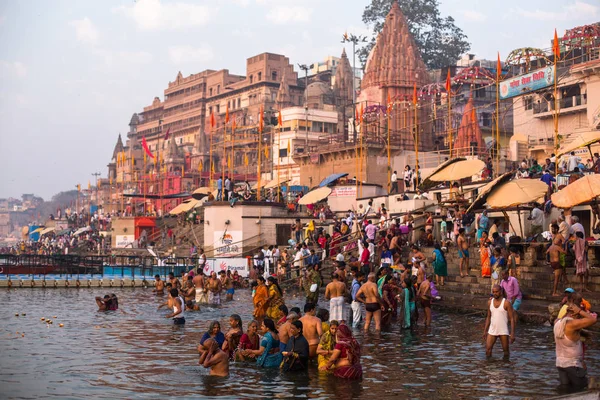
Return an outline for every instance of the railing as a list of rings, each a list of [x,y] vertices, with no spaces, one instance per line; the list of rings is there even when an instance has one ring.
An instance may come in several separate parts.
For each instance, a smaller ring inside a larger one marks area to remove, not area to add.
[[[559,110],[562,110],[587,104],[587,100],[586,96],[580,95],[575,96],[571,96],[559,99]],[[555,107],[555,102],[552,100],[533,104],[533,115],[537,114],[549,112],[554,111]]]

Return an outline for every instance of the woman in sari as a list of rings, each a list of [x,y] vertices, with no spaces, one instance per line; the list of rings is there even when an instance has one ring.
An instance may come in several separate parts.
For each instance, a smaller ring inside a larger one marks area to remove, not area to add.
[[[256,320],[260,322],[264,319],[268,306],[269,295],[267,286],[265,284],[265,278],[262,276],[257,276],[257,285],[253,299],[254,310],[253,315]]]
[[[280,306],[285,304],[282,295],[282,290],[278,284],[277,279],[273,277],[270,277],[267,279],[268,283],[268,307],[266,316],[274,321],[279,321],[284,315],[280,309]]]
[[[444,287],[444,278],[448,275],[447,270],[447,262],[439,244],[437,242],[434,246],[433,257],[433,266],[435,277],[436,286],[438,284]]]
[[[494,285],[500,285],[504,269],[506,269],[506,259],[502,255],[502,250],[500,247],[496,247],[493,251],[494,255],[491,259],[492,268],[491,281],[491,289],[493,289]]]
[[[240,340],[238,348],[235,354],[236,361],[252,361],[256,359],[256,355],[251,351],[256,351],[260,349],[260,339],[258,333],[258,322],[254,320],[248,324],[247,332],[243,334]]]
[[[334,368],[334,376],[346,379],[360,379],[362,376],[362,367],[360,363],[360,359],[361,353],[359,344],[353,336],[350,329],[347,325],[343,324],[338,327],[336,335],[336,344],[329,360],[325,365],[319,368],[322,372]]]
[[[385,309],[382,313],[382,325],[389,325],[394,317],[398,316],[397,315],[398,300],[397,302],[398,287],[396,285],[394,280],[391,275],[386,275],[384,279],[384,283],[382,287],[382,300],[385,306]]]
[[[489,227],[489,219],[487,216],[487,210],[484,210],[479,218],[478,223],[477,236],[477,240],[480,240],[484,231],[485,232],[487,234]]]
[[[480,244],[480,255],[481,271],[482,277],[490,277],[491,273],[490,260],[490,251],[489,247],[490,243],[488,239],[488,235],[486,231],[484,231],[481,236],[479,240]]]
[[[321,337],[320,342],[317,348],[318,360],[318,367],[320,368],[326,365],[329,360],[331,355],[333,352],[336,342],[336,334],[339,324],[337,321],[334,320],[329,323],[329,330],[325,331]]]
[[[241,337],[243,333],[242,321],[240,316],[236,314],[232,314],[229,319],[230,325],[230,329],[225,335],[225,341],[222,347],[222,350],[229,353],[230,358],[233,358],[235,350],[238,348]]]
[[[279,339],[278,332],[273,321],[270,319],[265,319],[261,326],[261,331],[263,334],[263,338],[261,342],[259,350],[248,350],[249,353],[257,357],[257,366],[268,368],[277,368],[280,366],[282,359],[282,355],[279,349]]]
[[[340,249],[336,248],[339,246],[342,236],[341,231],[337,228],[335,228],[332,237],[329,249],[329,253],[330,257],[335,257],[340,251]]]
[[[412,284],[410,276],[407,276],[402,283],[403,293],[402,297],[403,301],[401,311],[401,317],[402,329],[408,329],[414,327],[416,324],[416,308],[415,299],[416,295],[414,287]]]

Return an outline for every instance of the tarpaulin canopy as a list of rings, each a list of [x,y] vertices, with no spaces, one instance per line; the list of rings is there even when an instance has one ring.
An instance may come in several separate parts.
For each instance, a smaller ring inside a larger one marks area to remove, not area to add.
[[[592,200],[600,196],[600,174],[593,174],[591,175],[587,175],[569,184],[559,191],[551,195],[551,199],[554,206],[561,208],[570,208],[582,203]]]
[[[192,192],[192,197],[197,200],[199,200],[206,196],[207,196],[211,193],[212,189],[208,187],[200,187]]]
[[[544,196],[548,191],[548,185],[540,180],[534,179],[517,179],[497,186],[488,196],[486,202],[489,208],[496,209],[506,208],[533,202],[543,201]]]
[[[54,231],[55,229],[55,227],[49,227],[44,229],[40,232],[40,236],[47,234]]]
[[[86,227],[81,228],[74,232],[75,237],[76,236],[81,234],[92,230],[91,227],[88,226]]]
[[[577,133],[573,133],[568,137],[572,140],[564,146],[559,149],[556,155],[558,157],[567,154],[580,148],[590,146],[593,144],[600,142],[600,132],[596,131],[587,131],[589,132]]]
[[[448,165],[444,168],[430,175],[428,179],[435,182],[454,181],[473,176],[481,171],[485,167],[485,163],[483,161],[476,159],[472,159],[470,160],[465,160],[456,162]]]
[[[461,161],[465,161],[467,159],[463,157],[455,157],[457,158],[450,159],[441,164],[436,168],[433,169],[433,171],[426,169],[425,170],[429,170],[427,176],[423,169],[419,169],[419,175],[425,178],[422,183],[419,187],[422,190],[426,191],[429,189],[438,185],[440,181],[434,181],[430,180],[430,177],[443,170],[450,165]]]
[[[274,180],[268,183],[264,186],[264,189],[270,189],[275,188],[279,186],[283,185],[290,181],[290,179],[286,179],[278,182],[277,180]]]
[[[348,173],[340,173],[336,174],[332,174],[328,176],[319,183],[319,187],[324,187],[329,185],[341,178],[348,176]]]
[[[475,200],[467,210],[468,213],[474,210],[481,209],[487,201],[487,198],[495,187],[501,184],[509,181],[513,178],[514,174],[513,172],[507,172],[488,183],[482,187],[479,191],[478,197]]]
[[[301,198],[298,202],[298,204],[303,205],[313,204],[327,198],[331,193],[332,189],[328,187],[320,187],[308,193]]]
[[[169,214],[173,215],[177,215],[181,213],[189,211],[191,209],[197,205],[198,205],[199,201],[200,200],[191,199],[183,202],[177,206],[172,209],[169,213]]]

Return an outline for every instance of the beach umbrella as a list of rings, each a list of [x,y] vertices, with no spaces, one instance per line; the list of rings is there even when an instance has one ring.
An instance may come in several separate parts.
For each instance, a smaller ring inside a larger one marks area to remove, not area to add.
[[[475,210],[481,209],[486,204],[487,198],[495,187],[500,185],[511,180],[514,176],[514,172],[507,172],[488,183],[479,189],[479,193],[477,197],[471,205],[467,210],[467,212],[471,212]]]
[[[483,161],[476,159],[460,161],[448,165],[444,168],[430,175],[428,179],[435,182],[455,181],[475,175],[485,167],[485,163]]]
[[[559,149],[555,157],[560,157],[571,152],[583,147],[587,147],[590,152],[590,156],[592,156],[590,146],[596,143],[600,143],[600,133],[597,131],[589,131],[581,133],[572,133],[568,138],[572,140],[564,146]]]
[[[569,184],[559,191],[551,195],[551,199],[554,206],[561,208],[570,208],[582,203],[592,200],[600,196],[600,174],[594,174],[590,175],[586,175],[572,183]]]
[[[275,188],[279,186],[281,186],[289,182],[290,180],[291,179],[288,179],[277,182],[277,180],[274,180],[266,184],[263,188],[266,189],[270,189]]]
[[[211,193],[212,189],[207,187],[200,187],[192,192],[192,197],[197,200],[199,200],[206,196],[207,196]]]
[[[332,174],[328,176],[319,183],[319,187],[324,187],[329,185],[341,178],[344,177],[348,176],[348,173],[339,173],[337,174]]]
[[[487,197],[486,202],[489,208],[495,209],[499,209],[517,206],[523,204],[535,202],[543,201],[544,196],[548,191],[548,185],[541,180],[531,179],[517,179],[498,185]]]
[[[301,198],[298,202],[298,204],[303,205],[314,204],[322,200],[327,198],[331,193],[332,189],[328,187],[320,187],[308,193]]]
[[[189,207],[197,202],[198,202],[198,200],[192,199],[188,199],[178,205],[172,209],[169,213],[169,214],[173,215],[177,215],[190,209]]]
[[[463,157],[458,157],[456,158],[450,159],[446,161],[431,171],[423,172],[425,171],[420,170],[420,175],[427,176],[419,187],[421,190],[426,191],[429,189],[438,185],[439,181],[430,180],[430,177],[443,170],[449,166],[458,162],[467,160]],[[427,170],[429,169],[424,169]]]

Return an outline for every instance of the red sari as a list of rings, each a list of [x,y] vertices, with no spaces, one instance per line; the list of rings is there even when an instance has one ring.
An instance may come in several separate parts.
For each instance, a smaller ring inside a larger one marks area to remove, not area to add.
[[[360,363],[360,345],[353,336],[350,329],[347,325],[341,324],[338,328],[335,349],[341,352],[339,359],[348,359],[350,365],[341,366],[335,368],[334,373],[335,376],[346,379],[360,379],[362,376],[362,367]]]
[[[329,253],[331,257],[335,257],[339,252],[340,250],[336,247],[340,244],[340,240],[342,236],[340,232],[336,230],[332,235],[332,239],[330,243],[330,251]]]

